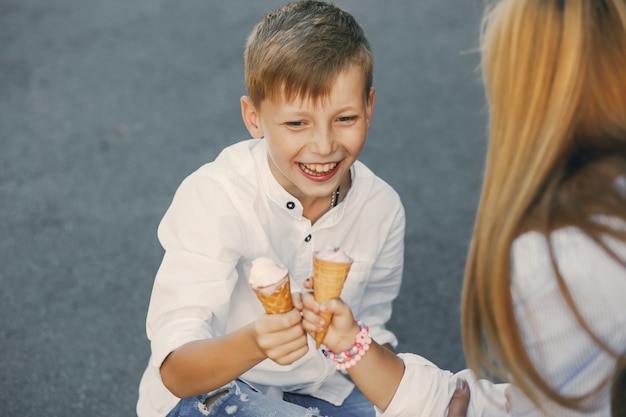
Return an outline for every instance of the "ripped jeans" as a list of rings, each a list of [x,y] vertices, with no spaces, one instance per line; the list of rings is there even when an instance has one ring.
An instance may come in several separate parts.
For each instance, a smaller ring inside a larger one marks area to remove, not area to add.
[[[323,400],[306,395],[285,393],[282,400],[268,397],[258,392],[242,381],[236,380],[216,392],[180,400],[178,404],[170,411],[167,417],[264,417],[268,416],[277,417],[375,417],[375,411],[373,406],[356,387],[346,399],[342,406],[336,406]]]

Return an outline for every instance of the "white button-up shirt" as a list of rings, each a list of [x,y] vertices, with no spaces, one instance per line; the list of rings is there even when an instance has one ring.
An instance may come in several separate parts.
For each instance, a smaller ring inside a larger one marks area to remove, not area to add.
[[[466,369],[454,374],[449,371],[441,369],[428,360],[416,354],[400,353],[398,356],[405,362],[405,371],[402,379],[391,402],[384,412],[376,408],[378,417],[446,417],[448,405],[456,387],[456,383],[459,378],[466,379],[470,389],[470,401],[465,417],[507,417],[505,391],[509,384],[495,384],[483,379],[477,379],[471,370]]]
[[[384,326],[392,314],[392,303],[399,291],[403,266],[405,215],[399,196],[391,187],[358,161],[351,167],[352,185],[344,200],[314,223],[303,217],[301,203],[280,186],[270,172],[265,140],[253,139],[227,147],[214,161],[203,166],[183,181],[159,226],[158,237],[166,252],[155,279],[147,317],[147,335],[151,342],[151,357],[141,382],[137,412],[140,417],[165,416],[179,400],[164,387],[158,369],[168,354],[182,345],[192,341],[222,336],[248,324],[264,314],[264,309],[249,286],[248,279],[251,261],[258,256],[268,256],[287,266],[291,279],[292,291],[302,290],[303,281],[312,275],[312,254],[316,250],[339,245],[354,259],[341,296],[351,307],[355,316],[368,325],[373,336],[379,343],[397,345],[397,338]],[[289,366],[281,366],[267,359],[240,377],[269,396],[285,391],[309,394],[339,405],[354,388],[315,347],[310,337],[309,354]]]
[[[547,243],[542,235],[536,232],[529,232],[516,240],[513,250],[514,274],[512,278],[512,292],[516,315],[526,348],[540,374],[561,393],[570,396],[580,396],[589,393],[615,371],[615,359],[596,344],[579,323],[564,300],[553,272],[548,268],[550,259]],[[598,338],[617,354],[626,354],[626,268],[579,229],[574,227],[568,227],[552,233],[551,239],[561,274],[574,302],[585,321]],[[543,398],[545,414],[541,413],[515,386],[511,387],[510,398],[513,416],[538,417],[543,415],[577,417],[610,417],[610,384],[605,384],[603,388],[583,404],[589,409],[582,411],[571,411]],[[605,241],[622,261],[626,263],[626,245],[605,236]]]

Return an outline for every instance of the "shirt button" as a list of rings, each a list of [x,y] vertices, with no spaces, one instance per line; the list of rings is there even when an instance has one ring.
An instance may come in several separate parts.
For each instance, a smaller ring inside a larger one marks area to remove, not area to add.
[[[310,234],[308,235],[307,235],[305,239],[304,239],[306,243],[310,242],[310,241],[312,237]]]
[[[290,210],[294,209],[295,207],[295,203],[291,201],[289,201],[288,203],[287,201],[286,207]]]

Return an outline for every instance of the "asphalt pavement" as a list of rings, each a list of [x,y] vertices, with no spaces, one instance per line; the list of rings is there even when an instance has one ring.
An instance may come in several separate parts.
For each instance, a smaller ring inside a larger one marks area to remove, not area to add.
[[[147,0],[0,0],[0,413],[4,416],[134,416],[138,383],[150,353],[144,325],[151,286],[162,255],[155,230],[181,180],[203,163],[214,158],[223,146],[249,137],[240,118],[239,99],[244,93],[242,52],[247,33],[264,14],[285,1]],[[374,51],[377,97],[373,124],[361,160],[399,191],[407,212],[406,263],[404,283],[389,326],[400,336],[399,350],[420,353],[446,369],[458,370],[464,367],[459,325],[459,305],[463,271],[480,190],[485,147],[485,105],[479,73],[477,47],[482,0],[337,0],[363,24]]]

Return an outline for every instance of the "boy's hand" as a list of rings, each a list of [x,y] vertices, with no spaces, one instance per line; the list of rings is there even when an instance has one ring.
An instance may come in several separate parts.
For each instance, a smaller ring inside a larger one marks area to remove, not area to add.
[[[349,306],[339,299],[330,300],[321,304],[314,300],[313,293],[303,293],[300,300],[295,304],[297,308],[302,306],[302,326],[306,332],[313,334],[322,331],[326,321],[318,314],[321,312],[327,312],[333,314],[329,328],[323,343],[330,349],[335,352],[340,352],[351,348],[354,344],[354,338],[359,329],[355,322]]]
[[[266,357],[281,365],[287,365],[292,363],[304,356],[308,351],[307,337],[301,324],[301,316],[299,311],[295,308],[286,313],[280,314],[267,314],[261,317],[255,322],[254,327],[256,342],[259,348]]]

